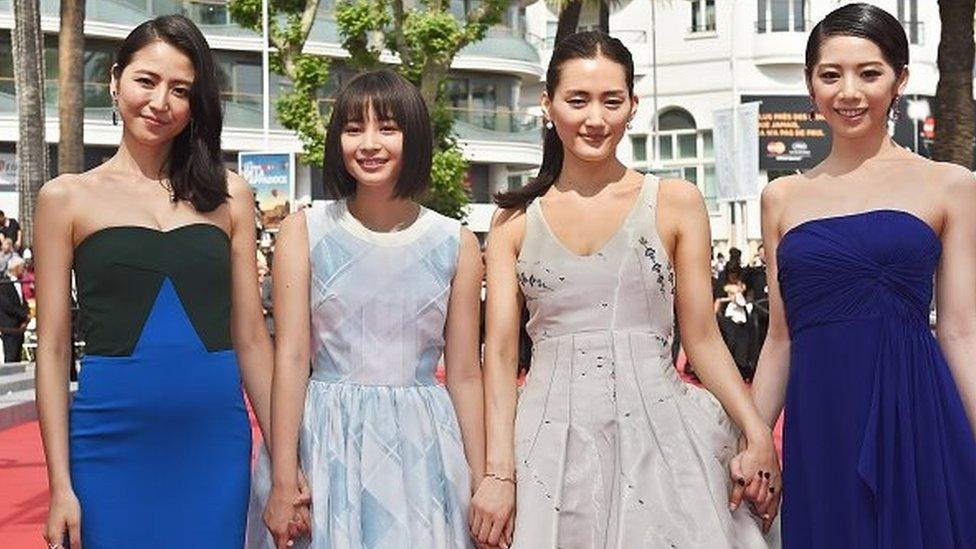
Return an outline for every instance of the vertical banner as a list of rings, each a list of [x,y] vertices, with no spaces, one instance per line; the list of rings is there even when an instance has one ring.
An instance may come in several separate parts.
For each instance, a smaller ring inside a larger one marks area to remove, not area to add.
[[[0,211],[4,211],[6,217],[19,218],[19,197],[17,183],[17,166],[16,155],[13,153],[0,153]]]
[[[735,164],[733,156],[734,149],[733,144],[734,139],[732,117],[732,109],[728,108],[713,110],[713,145],[715,160],[715,192],[716,200],[720,202],[732,200],[735,186]]]
[[[284,218],[290,213],[291,205],[294,201],[295,183],[295,164],[294,153],[242,152],[238,154],[238,167],[240,175],[252,185],[262,226],[266,229],[276,229]]]
[[[713,110],[713,138],[716,167],[716,200],[725,202],[750,200],[758,197],[759,162],[755,152],[758,146],[758,125],[759,103],[751,103],[731,108]]]
[[[758,128],[760,102],[752,102],[738,105],[737,110],[737,136],[735,156],[736,170],[736,182],[733,199],[743,201],[755,199],[759,197],[759,159],[756,153],[759,145],[759,133]]]

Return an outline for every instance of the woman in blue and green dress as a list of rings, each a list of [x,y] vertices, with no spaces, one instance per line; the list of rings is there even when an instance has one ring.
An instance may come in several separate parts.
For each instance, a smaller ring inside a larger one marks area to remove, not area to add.
[[[249,485],[251,433],[242,390],[242,379],[262,430],[268,432],[272,347],[263,321],[256,277],[253,196],[248,183],[223,167],[220,146],[222,115],[213,57],[201,32],[184,16],[164,16],[138,25],[121,45],[110,73],[114,123],[121,124],[121,142],[114,157],[89,172],[59,176],[40,189],[36,217],[36,250],[39,344],[37,359],[38,402],[51,491],[50,511],[44,534],[50,547],[120,548],[241,548],[243,544]],[[71,342],[70,297],[72,270],[76,278],[81,328],[87,347],[76,396],[69,400],[68,378]]]

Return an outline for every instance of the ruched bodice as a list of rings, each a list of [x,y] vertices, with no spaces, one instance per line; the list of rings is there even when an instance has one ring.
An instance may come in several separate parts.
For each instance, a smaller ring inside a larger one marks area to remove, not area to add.
[[[786,232],[777,250],[778,274],[791,341],[784,441],[784,539],[788,547],[955,548],[974,547],[976,530],[969,517],[976,516],[972,495],[976,489],[976,443],[945,357],[929,328],[929,309],[933,293],[933,278],[943,250],[939,237],[927,223],[907,211],[877,210],[811,220]]]
[[[780,284],[785,305],[789,311],[789,330],[793,333],[824,322],[867,317],[894,317],[927,327],[933,288],[933,276],[941,255],[941,242],[930,226],[910,213],[894,210],[878,210],[864,213],[826,218],[805,222],[789,230],[783,237],[777,251]]]

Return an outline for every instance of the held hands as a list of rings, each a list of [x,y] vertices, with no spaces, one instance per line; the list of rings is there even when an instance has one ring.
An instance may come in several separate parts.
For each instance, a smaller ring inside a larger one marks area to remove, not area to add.
[[[745,436],[739,437],[739,453],[730,461],[730,473],[732,480],[732,490],[729,502],[730,510],[735,511],[740,505],[744,497],[749,502],[752,513],[762,520],[762,530],[767,533],[777,514],[782,492],[782,474],[770,431],[766,430],[762,435],[747,440]]]
[[[70,549],[82,549],[80,530],[81,513],[79,501],[72,490],[52,492],[49,513],[44,533],[44,537],[49,547],[61,548],[67,534]]]
[[[311,495],[307,481],[303,473],[299,471],[296,483],[290,486],[273,485],[263,516],[265,522],[274,540],[276,549],[284,549],[294,545],[295,540],[311,533],[309,508],[311,501]]]
[[[469,514],[469,522],[472,536],[482,548],[489,547],[499,547],[506,549],[511,546],[514,527],[515,493],[515,484],[512,479],[491,474],[482,478],[472,499]]]

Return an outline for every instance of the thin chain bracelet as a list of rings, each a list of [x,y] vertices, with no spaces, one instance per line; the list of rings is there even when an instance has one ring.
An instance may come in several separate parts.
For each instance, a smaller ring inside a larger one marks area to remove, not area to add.
[[[494,479],[503,482],[508,482],[514,485],[517,485],[517,481],[514,478],[502,476],[495,473],[488,472],[490,473],[485,473],[485,477]]]

